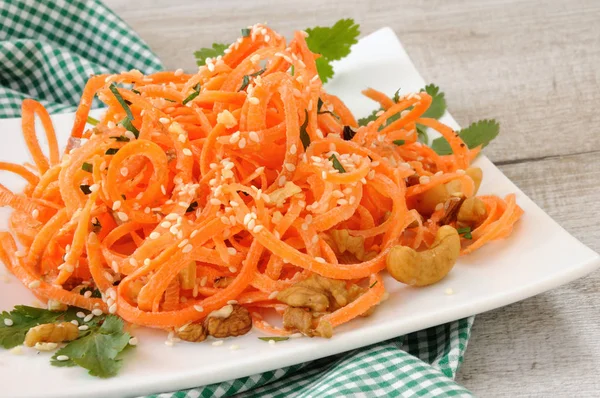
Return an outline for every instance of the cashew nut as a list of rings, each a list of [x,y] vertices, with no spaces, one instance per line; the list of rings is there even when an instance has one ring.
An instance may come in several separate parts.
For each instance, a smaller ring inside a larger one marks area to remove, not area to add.
[[[436,206],[440,203],[445,203],[451,196],[460,196],[462,193],[462,187],[459,180],[454,180],[445,184],[436,186],[422,193],[416,197],[415,207],[420,214],[425,215],[431,215],[435,210]],[[482,178],[482,170],[477,167],[471,167],[466,170],[466,174],[473,180],[475,185],[474,194],[476,194],[480,186]]]
[[[457,216],[457,220],[459,224],[465,224],[471,227],[475,227],[485,220],[487,213],[486,205],[482,200],[476,197],[470,197],[465,200],[462,204],[458,212]]]
[[[437,282],[443,278],[448,274],[455,264],[460,252],[460,238],[458,232],[450,226],[442,226],[436,234],[436,238],[431,247],[427,250],[419,252],[405,246],[396,246],[392,248],[387,258],[387,270],[395,279],[403,283],[413,286],[426,286]]]

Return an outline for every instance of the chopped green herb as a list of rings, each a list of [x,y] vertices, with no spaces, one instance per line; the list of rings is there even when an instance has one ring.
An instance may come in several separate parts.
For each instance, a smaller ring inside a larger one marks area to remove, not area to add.
[[[392,141],[395,145],[400,146],[405,144],[405,140],[394,140]]]
[[[353,19],[341,19],[335,23],[332,27],[317,27],[305,29],[309,36],[305,39],[310,50],[321,55],[316,61],[317,70],[322,82],[324,83],[333,76],[333,69],[330,62],[341,59],[349,54],[351,46],[357,42],[357,38],[359,34],[359,25],[355,23]]]
[[[480,120],[480,121],[473,123],[465,129],[462,130],[458,133],[460,137],[468,147],[469,149],[473,149],[479,146],[484,147],[488,145],[499,133],[499,123],[494,120]],[[441,137],[434,140],[433,141],[431,146],[434,151],[440,155],[448,155],[453,153],[449,144],[445,138]]]
[[[271,341],[279,342],[289,340],[289,337],[280,337],[274,336],[272,337],[258,337],[258,339],[267,342]]]
[[[82,165],[82,170],[86,171],[91,173],[93,170],[93,165],[89,163],[85,162]]]
[[[457,231],[460,234],[458,235],[462,235],[465,239],[472,239],[471,228],[469,227],[465,227],[461,228],[458,228]]]
[[[87,195],[91,194],[90,186],[88,185],[83,184],[79,186],[81,190],[85,195]]]
[[[341,173],[345,173],[346,171],[342,165],[339,161],[335,154],[333,154],[328,158],[332,163],[333,167]]]
[[[186,211],[186,213],[195,211],[198,207],[198,205],[197,201],[193,201],[195,202],[191,202]]]
[[[162,98],[165,100],[169,102],[175,103],[177,101],[167,98]]]
[[[243,90],[249,85],[251,76],[252,77],[255,77],[260,75],[265,72],[266,69],[262,69],[258,71],[249,75],[245,75],[243,76],[242,85],[239,89],[238,91],[242,91]]]
[[[418,125],[417,124],[416,129],[418,137],[418,141],[423,143],[427,145],[429,145],[429,138],[427,132],[426,127]]]
[[[138,95],[141,95],[141,91],[140,93],[139,91],[135,89],[131,89],[132,92]]]
[[[110,138],[114,139],[118,142],[129,142],[130,140],[129,138],[122,135],[120,136],[111,136]]]
[[[136,139],[137,138],[139,137],[139,131],[132,123],[130,119],[126,117],[120,123],[125,129],[133,133]]]
[[[291,64],[290,71],[291,76],[294,76],[295,72],[295,67],[296,66],[292,65]]]
[[[250,35],[251,31],[252,30],[248,28],[244,28],[242,29],[241,30],[242,36],[244,37],[248,37]]]
[[[121,148],[108,148],[105,153],[107,155],[112,155],[116,154],[119,150]]]
[[[182,104],[185,105],[189,102],[196,98],[200,93],[201,86],[200,83],[197,83],[193,88],[194,91],[187,97],[182,101]]]
[[[424,91],[432,97],[432,102],[430,106],[427,110],[423,115],[423,117],[438,119],[443,116],[446,110],[446,103],[444,93],[440,91],[439,87],[434,84],[429,84],[421,91]]]
[[[58,350],[52,358],[50,363],[54,366],[79,366],[88,370],[90,375],[105,378],[115,376],[122,365],[122,360],[118,358],[119,354],[127,347],[131,337],[128,333],[123,331],[123,321],[115,315],[107,315],[100,326],[92,327],[88,332],[81,337],[75,340],[70,342],[64,347]],[[69,359],[65,361],[59,361],[58,356],[66,355]]]
[[[99,120],[96,119],[90,116],[88,116],[87,119],[87,123],[92,125],[95,126],[99,123]]]
[[[398,103],[399,99],[400,91],[401,89],[399,88],[395,93],[393,97],[393,101],[396,103]]]
[[[203,48],[195,52],[194,55],[196,59],[197,65],[200,66],[205,65],[207,58],[214,58],[220,55],[223,55],[225,50],[230,46],[226,44],[213,43],[211,48]]]
[[[310,145],[311,141],[310,142],[310,137],[307,132],[308,121],[308,112],[309,111],[305,110],[305,119],[303,123],[300,127],[300,138],[304,148],[304,151]]]
[[[113,93],[117,100],[123,108],[127,116],[130,120],[134,119],[133,115],[129,106],[123,98],[121,94],[119,92],[116,85],[113,82],[109,87],[110,91]]]
[[[382,109],[379,109],[375,110],[369,115],[363,118],[359,118],[358,122],[359,126],[365,126],[369,124],[371,122],[376,120],[377,118],[377,113]]]
[[[373,281],[373,285],[372,283],[369,288],[373,288],[377,283],[379,281],[375,281],[374,283]]]
[[[347,141],[352,140],[354,137],[356,133],[352,127],[346,125],[343,129],[343,139]]]
[[[99,289],[90,287],[91,286],[86,286],[80,290],[80,294],[83,295],[88,291],[92,292],[90,297],[95,298],[101,298],[102,296],[101,291],[100,293]]]

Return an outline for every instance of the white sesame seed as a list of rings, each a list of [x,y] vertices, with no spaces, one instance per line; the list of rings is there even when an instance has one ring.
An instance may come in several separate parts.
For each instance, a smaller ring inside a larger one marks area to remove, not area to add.
[[[79,326],[79,322],[77,320],[73,320],[69,323],[71,323],[76,326]]]
[[[454,294],[454,290],[452,288],[449,288],[445,289],[444,293],[447,295],[452,295]]]
[[[100,309],[97,308],[92,310],[92,314],[95,316],[99,316],[103,315],[103,311]]]
[[[39,280],[36,280],[29,283],[28,286],[31,289],[35,289],[39,287],[41,283]]]
[[[138,341],[137,337],[133,337],[129,340],[128,344],[132,346],[136,346],[138,343]]]
[[[84,318],[85,316],[86,315],[82,312],[80,311],[76,313],[76,316],[79,318]]]
[[[99,190],[100,186],[97,184],[92,184],[89,188],[90,192],[95,192]]]
[[[196,311],[199,312],[203,312],[204,310],[204,308],[203,307],[198,305],[195,305],[193,306]]]
[[[240,345],[234,344],[230,346],[229,345],[229,349],[233,351],[237,350],[241,347],[238,346]]]
[[[294,164],[290,163],[285,163],[285,168],[289,171],[291,172],[295,170],[296,168]]]
[[[280,186],[284,186],[287,180],[287,177],[284,175],[283,175],[279,177],[278,181],[278,185]]]
[[[235,255],[237,254],[237,250],[236,249],[232,247],[228,247],[227,250],[229,255]]]
[[[230,267],[228,268],[231,273],[233,273],[237,272],[237,268],[235,267]]]
[[[430,178],[427,176],[420,176],[419,179],[419,183],[422,184],[428,184],[430,182]]]
[[[26,255],[26,253],[22,251],[16,251],[15,254],[15,256],[20,257],[25,257]]]
[[[190,244],[188,244],[182,249],[182,253],[186,253],[190,252],[193,248],[194,247]]]
[[[238,207],[239,205],[240,204],[236,201],[231,200],[229,203],[232,207]]]
[[[253,230],[254,226],[255,228],[256,223],[254,219],[251,219],[247,224],[247,226],[249,230]]]
[[[188,148],[184,148],[182,151],[185,156],[192,156],[192,151]]]
[[[114,202],[112,208],[114,211],[118,210],[121,206],[122,202],[118,200]]]
[[[32,210],[32,214],[31,212],[33,218],[36,219],[37,219],[39,215],[39,210],[37,209]]]
[[[83,318],[84,323],[85,322],[87,322],[91,321],[94,316],[94,315],[95,314],[91,313],[87,315]]]
[[[171,226],[171,222],[167,221],[164,221],[160,223],[160,226],[163,228],[169,228]]]
[[[289,150],[290,154],[296,154],[297,152],[297,146],[294,144],[291,145]]]
[[[257,132],[254,131],[250,131],[252,132],[249,132],[249,138],[250,140],[258,143],[259,141],[260,143],[260,138]]]
[[[321,173],[321,175],[322,179],[326,179],[327,178],[327,174],[326,171],[323,170]]]
[[[55,358],[59,361],[65,361],[69,360],[69,357],[66,355],[59,355]]]
[[[89,290],[85,292],[84,295],[85,298],[90,298],[92,295],[92,291],[89,291]]]
[[[117,311],[117,306],[116,304],[112,304],[109,308],[109,313],[112,314],[116,313]]]
[[[326,263],[325,259],[321,257],[316,256],[318,257],[315,257],[315,260],[320,263]]]
[[[145,258],[147,259],[144,259],[143,263],[145,266],[149,266],[151,262],[149,258]]]
[[[13,320],[9,318],[5,318],[4,321],[5,326],[8,326],[9,327],[13,325],[14,324]]]
[[[181,76],[183,73],[183,69],[180,68],[178,69],[174,72],[174,76]]]
[[[82,325],[78,327],[79,330],[84,331],[89,329],[89,326],[87,325]]]
[[[114,277],[107,271],[104,272],[104,276],[108,281],[112,282],[114,281]]]
[[[251,104],[256,105],[257,105],[261,102],[260,101],[258,98],[254,97],[250,97],[248,100]]]
[[[160,233],[155,231],[153,232],[151,232],[149,236],[151,240],[152,239],[158,239],[160,237]]]
[[[126,222],[128,219],[128,215],[126,213],[122,212],[118,212],[117,215],[120,220],[124,222]]]
[[[214,205],[221,205],[221,201],[220,200],[215,198],[211,198],[210,201],[211,204]]]
[[[185,246],[189,241],[188,239],[185,239],[181,241],[178,245],[179,248],[181,248]]]
[[[212,346],[219,346],[223,345],[224,341],[222,340],[216,340],[218,341],[214,341],[212,344]]]
[[[351,205],[352,205],[356,202],[356,198],[355,196],[351,196],[349,199],[349,202],[347,202]]]
[[[262,225],[258,225],[254,227],[252,231],[255,233],[259,233],[263,228],[264,230],[264,226]]]
[[[160,119],[159,117],[159,122],[163,124],[166,124],[170,122],[170,120],[169,119],[165,117],[161,117]]]
[[[169,232],[174,235],[176,235],[180,232],[176,225],[174,225],[169,228]]]
[[[181,201],[177,203],[179,204],[178,205],[182,207],[187,208],[189,207],[189,204],[187,202]]]

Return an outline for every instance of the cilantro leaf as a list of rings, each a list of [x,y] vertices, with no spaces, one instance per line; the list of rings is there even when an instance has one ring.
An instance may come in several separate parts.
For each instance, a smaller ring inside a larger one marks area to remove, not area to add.
[[[309,111],[305,110],[305,119],[303,123],[300,127],[300,133],[299,133],[301,141],[303,145],[304,151],[310,145],[311,141],[310,142],[310,137],[307,132],[308,120],[308,112]]]
[[[88,370],[90,375],[105,378],[115,376],[122,365],[122,361],[116,357],[127,347],[130,337],[129,333],[123,331],[123,321],[119,318],[113,315],[109,315],[104,320],[101,326],[92,330],[86,335],[68,343],[67,345],[56,352],[51,361],[52,366],[71,366],[78,365]],[[59,355],[65,355],[70,359],[66,361],[57,361]]]
[[[87,123],[92,125],[95,126],[99,123],[99,120],[96,119],[90,116],[88,116],[87,119]]]
[[[200,83],[197,83],[193,88],[193,92],[181,102],[183,103],[181,104],[185,105],[189,102],[196,98],[200,93],[201,87]]]
[[[470,150],[481,145],[482,148],[486,146],[498,135],[500,126],[499,123],[494,120],[481,120],[474,123],[459,132],[460,136]],[[452,154],[452,150],[449,144],[445,138],[441,137],[433,140],[431,147],[434,151],[440,155],[447,155]]]
[[[86,171],[91,173],[93,170],[93,165],[91,163],[83,162],[82,165],[82,170]]]
[[[423,115],[423,117],[438,119],[445,113],[446,107],[446,102],[444,93],[440,91],[439,87],[433,84],[429,84],[421,91],[424,91],[432,97],[432,102],[430,106],[427,110]]]
[[[220,55],[224,55],[224,50],[230,46],[226,44],[217,43],[213,43],[211,48],[202,48],[194,53],[198,67],[199,66],[205,65],[207,58],[214,58]]]
[[[461,228],[458,228],[457,231],[459,235],[464,235],[462,236],[466,239],[472,239],[471,228],[469,227],[465,227]]]
[[[244,37],[248,37],[250,35],[251,31],[252,30],[248,28],[244,28],[242,29],[241,30],[242,36]]]
[[[258,339],[267,342],[271,341],[277,342],[289,340],[289,337],[271,336],[273,337],[258,337]]]
[[[420,125],[417,125],[416,129],[418,137],[418,141],[423,143],[427,145],[429,145],[429,138],[425,127]]]
[[[51,323],[62,317],[65,321],[76,319],[72,310],[64,311],[52,311],[34,307],[19,305],[10,312],[3,311],[0,315],[0,344],[4,349],[9,349],[22,344],[29,329],[40,324]],[[12,322],[12,326],[7,326],[3,320],[10,319]]]
[[[382,109],[376,109],[369,115],[363,118],[359,118],[358,121],[359,126],[365,126],[369,123],[376,120],[377,118],[377,113]]]
[[[315,53],[320,54],[321,58],[317,59],[316,63],[318,72],[322,82],[324,83],[333,76],[333,69],[329,62],[341,59],[349,54],[351,46],[357,42],[357,38],[360,32],[358,23],[357,25],[353,19],[340,19],[331,27],[317,27],[306,29],[306,32],[310,35],[305,39],[310,50]]]
[[[338,170],[341,173],[346,173],[346,171],[343,166],[335,155],[336,154],[332,154],[328,159],[332,162],[334,169]]]
[[[403,140],[397,139],[399,140],[394,140],[393,143],[398,146],[404,145],[405,144],[405,140]]]

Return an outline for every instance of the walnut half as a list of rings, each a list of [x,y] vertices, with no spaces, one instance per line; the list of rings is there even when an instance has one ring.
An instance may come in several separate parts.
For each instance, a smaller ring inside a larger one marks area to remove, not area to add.
[[[217,338],[221,338],[244,335],[250,331],[252,327],[252,319],[247,309],[242,306],[236,304],[232,304],[233,309],[230,314],[226,317],[209,316],[205,321],[205,326],[209,335]]]
[[[190,323],[192,324],[187,324],[177,329],[176,334],[181,340],[192,342],[200,342],[205,340],[207,336],[207,331],[203,324],[197,323]]]
[[[78,327],[73,324],[68,322],[62,322],[60,323],[54,323],[42,324],[29,329],[24,340],[24,344],[29,347],[33,347],[38,343],[57,343],[75,340],[79,335]]]

